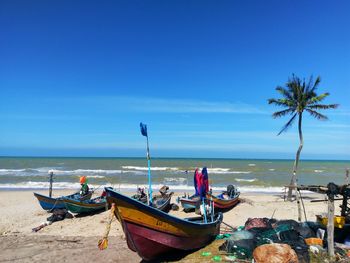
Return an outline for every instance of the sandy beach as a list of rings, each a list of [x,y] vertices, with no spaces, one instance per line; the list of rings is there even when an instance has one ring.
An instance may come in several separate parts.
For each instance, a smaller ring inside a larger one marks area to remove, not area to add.
[[[54,223],[42,229],[38,232],[32,232],[32,228],[39,226],[50,214],[42,209],[31,191],[0,191],[0,200],[1,213],[0,221],[0,248],[2,252],[0,256],[0,262],[37,262],[41,261],[60,262],[138,262],[142,260],[138,255],[127,248],[124,235],[121,226],[117,220],[113,221],[109,237],[109,248],[101,252],[97,247],[97,242],[104,234],[106,222],[110,214],[108,210],[95,215],[79,216]],[[241,202],[235,207],[229,211],[224,213],[224,222],[232,226],[242,226],[249,217],[264,217],[280,219],[292,219],[297,220],[297,207],[296,202],[285,202],[281,195],[255,194],[241,194]],[[315,215],[326,212],[327,206],[325,202],[310,203],[310,200],[324,198],[324,196],[316,194],[304,194],[307,219],[311,221],[315,221]],[[192,213],[184,213],[180,207],[180,211],[169,211],[179,217],[189,217]],[[56,196],[71,193],[71,190],[54,191]],[[179,261],[186,262],[194,262],[190,254]],[[174,195],[172,200],[173,204],[179,194]],[[336,202],[336,213],[339,213],[339,206]],[[47,194],[46,190],[40,193]]]

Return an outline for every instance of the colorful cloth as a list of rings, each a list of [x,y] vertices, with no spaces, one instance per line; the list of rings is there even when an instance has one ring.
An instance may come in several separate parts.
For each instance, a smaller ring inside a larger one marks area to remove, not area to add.
[[[209,191],[208,176],[207,168],[205,166],[200,173],[198,170],[198,168],[196,168],[194,175],[194,179],[195,195],[200,197],[203,198],[205,197],[207,192]]]
[[[204,167],[202,170],[203,179],[202,177],[203,182],[203,186],[204,188],[203,190],[206,194],[209,190],[209,186],[208,177],[207,167]]]
[[[195,194],[196,196],[200,195],[200,192],[202,183],[201,176],[202,178],[201,172],[200,174],[197,167],[194,173],[194,180]]]

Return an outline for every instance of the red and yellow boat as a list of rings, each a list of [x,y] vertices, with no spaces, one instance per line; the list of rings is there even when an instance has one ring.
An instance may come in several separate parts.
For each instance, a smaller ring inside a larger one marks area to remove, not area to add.
[[[223,191],[222,193],[218,195],[213,195],[210,190],[210,192],[206,193],[206,199],[212,201],[213,201],[214,207],[215,209],[225,211],[223,210],[228,210],[234,207],[239,201],[240,192],[232,185],[228,185],[227,187],[227,191]],[[198,207],[201,202],[200,197],[194,195],[189,197],[183,196],[185,197],[178,198],[178,202],[180,202],[185,212],[195,208]]]
[[[215,209],[226,210],[233,208],[235,205],[239,203],[239,193],[232,197],[224,197],[226,196],[222,194],[216,196],[209,193],[208,194],[207,192],[206,197],[208,200],[212,200],[214,204],[214,207]]]
[[[150,206],[121,194],[111,189],[106,189],[107,195],[107,202],[110,204],[115,203],[116,208],[114,213],[122,225],[127,241],[128,247],[139,254],[145,260],[154,260],[170,252],[179,251],[187,251],[200,248],[205,246],[212,241],[219,232],[221,223],[223,218],[222,213],[216,214],[212,222],[204,222],[202,217],[183,219],[178,218],[163,212]]]

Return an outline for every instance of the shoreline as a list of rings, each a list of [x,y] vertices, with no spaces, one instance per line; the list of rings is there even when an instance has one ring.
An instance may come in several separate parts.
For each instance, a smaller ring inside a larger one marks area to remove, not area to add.
[[[48,195],[48,191],[47,189],[39,188],[0,188],[0,193],[3,192],[37,192],[41,193],[45,195]],[[269,188],[266,188],[266,191],[240,191],[241,194],[248,195],[279,195],[283,196],[285,192],[283,191],[285,190],[277,191],[269,191]],[[169,186],[169,191],[179,195],[186,193],[187,193],[191,194],[193,191],[193,187],[189,188],[192,190],[186,189],[174,189]],[[65,194],[68,191],[78,192],[81,189],[73,188],[52,188],[54,195],[54,192],[61,192]],[[136,188],[115,188],[118,192],[130,194],[136,192]],[[317,193],[305,190],[303,190],[299,191],[303,194],[310,195],[317,195]],[[220,193],[223,191],[221,190],[213,189],[213,193]],[[101,187],[100,187],[97,192],[101,192],[103,188]],[[159,188],[153,188],[153,190],[159,190]],[[282,190],[285,187],[281,187]],[[60,195],[55,195],[58,196],[62,196]],[[238,190],[240,189],[238,186]]]

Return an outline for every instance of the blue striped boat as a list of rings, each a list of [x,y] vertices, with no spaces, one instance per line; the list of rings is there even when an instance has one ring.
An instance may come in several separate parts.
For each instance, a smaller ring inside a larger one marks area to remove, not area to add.
[[[88,200],[91,198],[93,192],[89,190],[89,193],[83,196],[81,196],[79,192],[66,196],[59,197],[55,198],[43,195],[38,193],[34,193],[34,195],[38,200],[40,205],[44,210],[61,209],[65,208],[64,199],[64,198],[68,198],[81,201]]]

